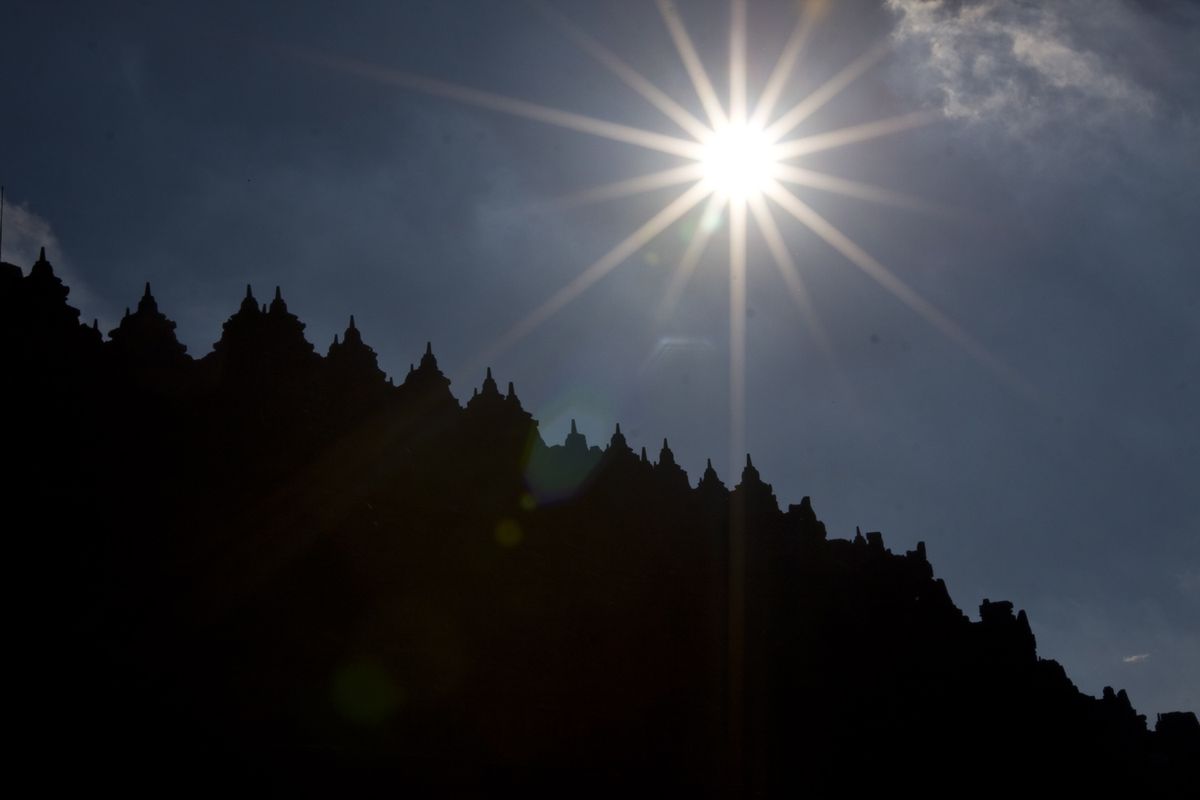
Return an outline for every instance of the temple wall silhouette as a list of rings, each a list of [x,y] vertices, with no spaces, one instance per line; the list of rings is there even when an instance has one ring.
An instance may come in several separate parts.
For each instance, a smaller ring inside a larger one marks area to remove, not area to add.
[[[13,564],[20,564],[18,646],[28,737],[65,768],[243,775],[312,787],[366,781],[445,794],[667,792],[704,796],[757,796],[907,786],[941,794],[972,786],[1134,788],[1143,794],[1184,795],[1200,758],[1200,724],[1190,710],[1160,715],[1152,730],[1122,690],[1093,698],[1078,691],[1057,662],[1039,658],[1028,618],[1010,602],[983,600],[975,623],[955,606],[924,548],[893,554],[878,531],[831,540],[807,497],[783,508],[750,459],[730,489],[709,464],[694,487],[664,439],[655,461],[632,447],[618,426],[601,447],[573,425],[564,443],[546,443],[511,382],[503,392],[489,369],[464,406],[454,395],[429,343],[401,382],[386,378],[353,319],[321,356],[277,289],[266,304],[249,288],[207,355],[189,355],[147,284],[138,303],[107,336],[81,320],[43,253],[29,271],[0,263],[0,359],[5,375],[6,477]]]

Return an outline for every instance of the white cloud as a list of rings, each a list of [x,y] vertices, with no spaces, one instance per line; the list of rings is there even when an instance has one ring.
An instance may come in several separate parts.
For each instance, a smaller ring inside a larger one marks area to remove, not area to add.
[[[1127,656],[1122,659],[1123,663],[1130,664],[1137,663],[1141,663],[1149,660],[1151,656],[1147,652],[1142,654],[1139,654]]]
[[[899,16],[893,37],[912,61],[918,78],[931,93],[930,102],[939,105],[947,117],[969,121],[998,122],[1013,132],[1025,132],[1059,118],[1089,124],[1120,115],[1148,116],[1154,112],[1155,96],[1122,70],[1118,56],[1122,30],[1133,23],[1132,15],[1119,0],[1061,0],[1055,3],[1031,4],[1002,0],[887,0],[887,6]]]
[[[40,249],[44,247],[47,259],[51,262],[56,275],[67,285],[70,291],[67,303],[83,311],[81,319],[86,322],[98,316],[106,325],[112,315],[106,314],[108,304],[100,303],[89,290],[86,282],[67,257],[49,221],[29,209],[27,204],[11,202],[6,197],[3,216],[3,236],[0,245],[0,260],[18,265],[27,273],[38,257]]]
[[[5,261],[21,266],[27,271],[37,258],[40,248],[45,247],[48,259],[57,266],[63,255],[57,239],[48,221],[29,210],[26,205],[19,205],[6,201],[3,214],[3,236],[1,258]]]

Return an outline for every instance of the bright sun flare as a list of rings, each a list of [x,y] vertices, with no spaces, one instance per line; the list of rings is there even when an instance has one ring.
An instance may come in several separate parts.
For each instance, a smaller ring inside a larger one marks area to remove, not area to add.
[[[688,226],[686,244],[673,265],[659,313],[667,320],[717,231],[725,228],[728,247],[729,346],[729,467],[735,470],[746,445],[747,277],[752,226],[803,316],[815,342],[831,361],[834,355],[801,271],[776,220],[777,210],[796,221],[963,349],[1028,395],[1028,385],[948,317],[806,202],[807,193],[824,192],[910,209],[944,211],[904,194],[813,169],[810,156],[906,130],[929,121],[924,113],[905,114],[832,130],[795,134],[824,106],[889,53],[883,41],[829,77],[787,110],[776,113],[787,83],[797,72],[798,58],[818,18],[832,5],[828,0],[807,0],[772,71],[751,104],[747,71],[747,0],[729,0],[728,97],[722,102],[673,0],[654,0],[692,85],[703,119],[690,99],[669,96],[609,49],[543,3],[535,4],[581,48],[665,116],[679,130],[663,133],[358,61],[304,54],[305,58],[370,79],[658,152],[673,160],[666,168],[581,192],[567,199],[574,203],[613,200],[676,187],[684,189],[621,241],[576,274],[500,336],[478,357],[476,366],[524,338],[690,213],[697,224]],[[744,620],[745,543],[731,536],[730,587],[730,686],[740,686],[740,633]],[[740,730],[741,721],[730,712],[730,730]],[[730,697],[730,710],[741,708],[735,695]]]
[[[727,101],[722,103],[673,0],[656,0],[657,8],[693,86],[704,120],[692,113],[685,98],[672,98],[598,41],[543,4],[537,6],[583,50],[668,118],[684,135],[657,132],[358,61],[305,54],[311,60],[371,79],[658,152],[677,160],[673,166],[581,192],[568,199],[575,203],[617,199],[683,185],[684,190],[617,244],[582,270],[493,342],[480,359],[494,356],[533,331],[703,203],[700,218],[670,277],[659,313],[670,314],[718,228],[727,228],[730,314],[730,463],[743,451],[745,431],[746,289],[750,229],[753,225],[820,348],[831,358],[832,351],[801,273],[776,220],[776,209],[802,225],[934,327],[1017,388],[1028,392],[1028,385],[958,325],[814,209],[792,187],[809,192],[826,192],[918,211],[946,212],[908,195],[811,169],[810,156],[903,131],[930,121],[924,113],[910,113],[832,130],[794,135],[811,117],[890,52],[886,42],[871,48],[781,114],[776,110],[816,21],[829,6],[826,0],[808,0],[768,79],[750,104],[747,76],[747,0],[730,0]]]
[[[746,123],[727,125],[714,132],[710,139],[703,144],[703,152],[699,160],[703,168],[703,178],[721,195],[737,200],[745,200],[758,197],[768,189],[770,184],[778,175],[777,162],[773,146],[761,126]]]

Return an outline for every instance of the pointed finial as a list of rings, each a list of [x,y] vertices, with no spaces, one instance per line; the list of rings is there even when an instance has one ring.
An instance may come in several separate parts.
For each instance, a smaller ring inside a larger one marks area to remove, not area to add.
[[[486,367],[486,379],[489,379],[488,380],[492,379],[492,371],[490,367]]]
[[[138,304],[138,309],[139,313],[146,313],[155,314],[158,310],[155,301],[152,295],[150,282],[148,280],[145,284],[144,293]]]
[[[753,468],[751,457],[749,453],[747,453],[746,458],[746,467],[749,468]]]
[[[246,287],[246,296],[245,294],[246,299],[253,299],[252,291],[251,288],[251,284],[248,283]]]
[[[39,261],[46,261],[45,250],[44,246],[41,246],[39,254]]]
[[[349,326],[348,326],[351,331],[356,329],[355,319],[352,313],[349,320]]]
[[[99,332],[98,323],[98,319],[94,317],[92,327],[95,331]]]
[[[478,396],[478,388],[476,387],[471,391],[473,392],[472,397],[473,395],[473,398]]]
[[[511,398],[515,397],[515,392],[514,385],[513,381],[509,381],[507,388],[507,397]]]
[[[278,284],[275,288],[274,301],[282,301],[280,285],[279,287]]]
[[[414,372],[415,370],[415,366],[410,361],[410,365],[409,372],[410,374]]]
[[[726,489],[720,480],[715,470],[712,465],[711,457],[706,460],[706,467],[696,488],[707,489],[712,489],[718,487],[722,490]]]
[[[674,467],[676,463],[673,452],[671,450],[667,438],[664,437],[662,449],[660,452],[659,463],[660,466]]]
[[[261,306],[261,312],[265,314],[266,312],[267,314],[267,305],[268,304],[264,303]]]
[[[615,427],[615,433],[617,434],[621,434],[620,422],[616,422]]]
[[[131,313],[129,307],[125,307],[124,317],[129,317]]]
[[[425,355],[432,355],[432,353],[431,342],[427,341],[427,345],[425,353]]]
[[[339,338],[338,334],[335,333],[334,337],[333,338],[333,345],[338,345],[339,343]]]
[[[648,462],[648,457],[646,447],[642,445],[640,454],[640,458],[642,462]]]
[[[571,419],[571,434],[576,434],[578,433],[575,419]]]

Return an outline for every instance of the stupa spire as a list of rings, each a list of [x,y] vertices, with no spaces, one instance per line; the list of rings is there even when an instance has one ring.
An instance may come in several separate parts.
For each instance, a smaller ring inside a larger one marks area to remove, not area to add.
[[[706,461],[706,467],[698,484],[697,488],[704,492],[718,490],[725,491],[726,488],[719,478],[709,458]]]
[[[282,298],[280,286],[276,286],[274,296],[269,309],[270,313],[277,313],[275,314],[287,313],[288,310],[286,304]]]
[[[662,448],[660,452],[659,461],[659,466],[674,466],[676,464],[673,453],[670,448],[667,438],[664,438]]]
[[[146,281],[144,289],[144,292],[138,304],[138,312],[152,314],[158,311],[156,302],[152,294],[150,282]]]
[[[743,470],[742,475],[742,483],[761,483],[761,479],[758,471],[754,466],[750,454],[746,454],[746,465]]]
[[[484,381],[483,382],[479,394],[484,397],[495,399],[500,397],[499,389],[493,377],[492,371],[491,367],[487,367]]]
[[[627,452],[631,452],[626,439],[621,430],[620,424],[618,421],[615,425],[615,429],[610,441],[610,450]]]
[[[252,314],[259,311],[259,305],[253,294],[251,285],[248,283],[246,286],[246,292],[239,310],[241,313]]]

